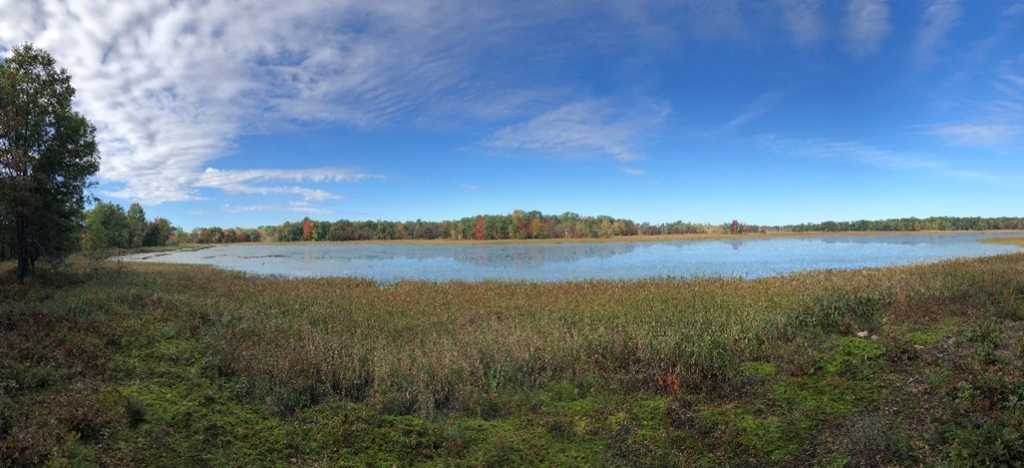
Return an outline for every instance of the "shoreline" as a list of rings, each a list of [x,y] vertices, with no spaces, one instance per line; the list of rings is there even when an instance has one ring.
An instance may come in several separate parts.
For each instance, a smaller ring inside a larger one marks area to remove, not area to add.
[[[243,245],[304,245],[313,244],[336,245],[488,245],[528,244],[615,243],[634,243],[684,241],[751,240],[794,238],[896,236],[927,235],[931,236],[977,234],[984,235],[1019,235],[1024,237],[1024,230],[986,230],[982,231],[849,231],[837,232],[827,231],[750,233],[746,234],[682,234],[642,236],[620,236],[604,238],[565,238],[543,239],[490,239],[486,240],[464,239],[406,239],[339,241],[310,241],[276,242],[270,241],[199,244],[183,244],[180,248],[167,250],[172,251],[198,250],[220,246]]]

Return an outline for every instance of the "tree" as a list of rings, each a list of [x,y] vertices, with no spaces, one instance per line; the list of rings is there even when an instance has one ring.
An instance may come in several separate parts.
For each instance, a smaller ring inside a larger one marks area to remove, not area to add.
[[[487,234],[485,232],[486,222],[483,216],[478,216],[476,220],[475,225],[473,237],[477,240],[483,240]]]
[[[127,245],[128,248],[134,248],[142,245],[143,241],[148,225],[145,213],[143,209],[139,203],[133,203],[129,208],[126,214],[127,222]]]
[[[168,245],[171,241],[171,237],[175,234],[175,229],[168,220],[161,218],[156,218],[148,226],[142,242],[142,246],[161,246]]]
[[[312,234],[313,228],[313,222],[308,217],[303,220],[302,229],[302,240],[310,240]]]
[[[75,92],[66,69],[56,68],[54,59],[47,53],[28,44],[14,47],[11,56],[0,63],[0,222],[8,224],[6,231],[12,232],[18,261],[17,278],[20,285],[41,256],[59,257],[77,248],[77,234],[81,227],[87,188],[91,186],[90,177],[99,170],[99,153],[95,138],[95,126],[71,108]]]
[[[129,220],[123,208],[119,205],[100,201],[90,210],[85,215],[85,235],[83,241],[83,247],[87,250],[102,250],[112,248],[122,248],[127,246],[129,234]]]

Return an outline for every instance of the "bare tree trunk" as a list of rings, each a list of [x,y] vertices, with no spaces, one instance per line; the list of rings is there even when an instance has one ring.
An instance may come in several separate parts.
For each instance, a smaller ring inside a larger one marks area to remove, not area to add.
[[[27,223],[23,216],[16,216],[16,232],[18,257],[17,284],[24,285],[25,278],[30,268],[30,244],[27,238]]]

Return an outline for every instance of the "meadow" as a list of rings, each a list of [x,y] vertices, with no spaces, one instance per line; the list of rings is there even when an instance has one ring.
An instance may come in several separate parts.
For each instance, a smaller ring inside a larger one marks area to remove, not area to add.
[[[201,267],[81,261],[42,271],[21,288],[5,273],[0,289],[0,465],[191,465],[680,466],[762,465],[789,466],[966,465],[1011,463],[1024,459],[1024,261],[1023,253],[911,266],[849,271],[818,271],[750,280],[717,278],[561,282],[400,282],[389,284],[346,278],[294,279],[258,277]]]

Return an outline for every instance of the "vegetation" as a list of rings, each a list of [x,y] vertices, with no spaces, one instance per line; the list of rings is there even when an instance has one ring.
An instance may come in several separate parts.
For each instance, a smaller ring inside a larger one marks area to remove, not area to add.
[[[129,249],[141,247],[156,247],[176,244],[182,236],[181,231],[173,227],[170,222],[162,218],[147,221],[144,209],[137,203],[132,204],[126,212],[121,206],[111,203],[97,201],[93,208],[86,212],[84,233],[82,239],[82,247],[89,252],[102,252],[112,249]]]
[[[17,278],[21,284],[40,257],[59,258],[76,249],[88,179],[100,169],[94,126],[71,108],[75,90],[65,69],[57,69],[50,54],[26,44],[14,48],[10,57],[0,62],[0,252],[18,257]]]
[[[8,464],[144,464],[158,459],[170,465],[250,464],[351,465],[684,465],[833,466],[1010,464],[1024,456],[1024,253],[896,268],[815,272],[753,280],[707,278],[553,283],[378,283],[357,279],[290,279],[255,277],[199,267],[134,265],[129,268],[50,272],[32,277],[28,287],[0,286],[0,454]]]
[[[751,233],[860,232],[972,231],[995,230],[1024,230],[1024,218],[958,218],[954,217],[908,218],[873,221],[835,222],[781,226],[761,226],[742,223],[736,220],[718,225],[678,221],[656,225],[603,216],[583,216],[569,211],[560,215],[546,215],[540,212],[517,210],[507,215],[481,215],[458,220],[437,222],[420,220],[403,222],[387,221],[317,221],[306,218],[298,222],[286,222],[278,226],[265,226],[258,228],[226,228],[216,227],[196,228],[187,235],[187,242],[199,244],[272,241],[276,242],[381,240],[496,240],[539,239],[586,239],[631,236],[715,235],[737,235]]]
[[[1024,247],[1024,237],[997,237],[995,238],[986,238],[980,239],[981,242],[999,244],[1018,245],[1016,246]]]

